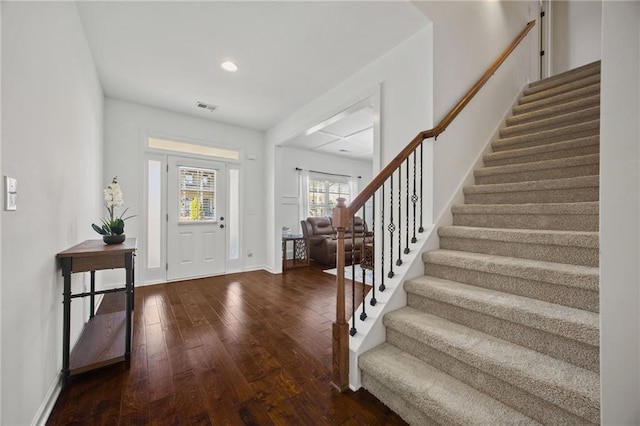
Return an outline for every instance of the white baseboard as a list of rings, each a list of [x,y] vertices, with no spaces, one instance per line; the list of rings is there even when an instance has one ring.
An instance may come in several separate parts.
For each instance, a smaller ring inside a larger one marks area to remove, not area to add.
[[[254,266],[246,268],[245,268],[240,272],[247,272],[264,270],[265,271],[273,274],[274,273],[272,269],[269,268],[264,265],[261,266],[257,265],[259,266]]]
[[[62,390],[62,386],[60,374],[57,374],[46,395],[42,403],[33,419],[31,423],[32,426],[44,426],[48,419]]]

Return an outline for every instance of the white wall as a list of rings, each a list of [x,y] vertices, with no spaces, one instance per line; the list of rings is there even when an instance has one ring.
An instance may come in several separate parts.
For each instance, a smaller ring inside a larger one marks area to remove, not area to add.
[[[341,174],[352,176],[362,176],[358,181],[358,190],[362,189],[370,182],[372,175],[372,163],[353,160],[343,157],[321,153],[312,152],[283,146],[281,150],[283,168],[281,170],[282,175],[281,196],[281,225],[290,227],[293,233],[301,233],[300,221],[307,218],[299,216],[300,184],[299,173],[296,168],[321,171],[328,173]]]
[[[18,178],[18,209],[14,212],[2,212],[2,272],[2,405],[2,424],[23,425],[42,420],[40,408],[55,393],[62,362],[62,276],[55,257],[56,253],[95,235],[89,226],[102,214],[102,165],[103,95],[74,2],[34,3],[2,2],[2,174]],[[74,303],[72,322],[72,343],[76,339],[83,323],[82,303]],[[82,288],[85,278],[81,275],[73,279],[75,292]]]
[[[434,46],[433,51],[433,85],[434,125],[442,119],[447,113],[472,86],[530,20],[537,19],[538,1],[508,2],[466,1],[462,2],[416,2],[417,6],[433,21]],[[471,168],[520,91],[527,82],[536,79],[538,72],[538,32],[534,28],[448,129],[434,143],[433,185],[434,189],[434,217],[438,218],[449,207],[449,201],[462,183],[467,170]]]
[[[2,357],[2,340],[0,336],[0,423],[2,420]],[[2,316],[2,262],[0,262],[0,330],[1,332]],[[2,38],[2,8],[3,10],[2,2],[0,2],[0,52],[1,54]],[[2,57],[0,53],[0,94],[2,94]],[[0,97],[0,136],[2,135],[2,103]],[[2,220],[0,220],[0,259],[2,258],[1,241],[2,235],[1,231],[2,225]],[[2,151],[2,137],[0,137],[0,165],[1,165]]]
[[[602,51],[600,148],[601,162],[600,193],[600,303],[601,415],[602,425],[640,425],[640,260],[640,118],[640,2],[612,2],[604,1],[602,5]]]
[[[572,0],[570,1],[550,1],[549,23],[551,30],[551,76],[598,60],[601,56],[601,37],[602,1],[584,1]]]
[[[267,183],[274,186],[267,188],[269,204],[267,208],[274,212],[272,220],[268,225],[272,231],[268,241],[267,253],[268,265],[276,271],[279,270],[280,253],[281,211],[276,201],[281,199],[282,172],[283,162],[275,147],[314,125],[325,120],[339,112],[362,100],[375,95],[380,89],[381,107],[380,112],[381,144],[379,156],[383,166],[391,159],[420,131],[430,128],[432,124],[431,97],[431,29],[425,17],[425,28],[414,35],[323,95],[305,106],[275,126],[266,133],[267,150],[271,151],[268,155],[273,155],[273,163],[269,164]],[[379,168],[378,162],[374,161],[374,174]],[[424,157],[429,158],[428,148]]]
[[[243,238],[241,255],[244,259],[244,269],[263,268],[265,261],[265,225],[264,206],[266,202],[264,192],[264,153],[263,134],[256,131],[128,102],[107,98],[105,104],[105,136],[104,181],[108,182],[112,177],[117,175],[123,189],[126,204],[131,214],[138,214],[142,212],[144,152],[147,142],[146,136],[150,134],[216,146],[229,147],[240,150],[243,167],[241,174],[242,185],[241,212],[241,234]],[[142,238],[143,233],[141,227],[145,226],[146,219],[142,215],[126,223],[126,234],[139,237],[138,246],[141,251],[140,262],[145,258],[145,242]],[[246,154],[255,154],[256,160],[246,160]],[[246,256],[251,249],[252,257]]]

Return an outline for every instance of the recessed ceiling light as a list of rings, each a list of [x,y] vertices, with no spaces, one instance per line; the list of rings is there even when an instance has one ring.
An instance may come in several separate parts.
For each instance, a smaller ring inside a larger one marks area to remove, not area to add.
[[[221,63],[221,67],[225,70],[230,72],[234,72],[238,71],[239,68],[237,64],[231,61],[226,61]]]

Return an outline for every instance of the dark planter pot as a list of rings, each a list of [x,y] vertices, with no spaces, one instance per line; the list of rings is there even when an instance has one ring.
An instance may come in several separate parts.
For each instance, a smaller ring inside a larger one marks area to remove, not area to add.
[[[109,244],[119,244],[124,242],[126,238],[126,234],[121,234],[119,235],[104,235],[103,238],[104,243]]]

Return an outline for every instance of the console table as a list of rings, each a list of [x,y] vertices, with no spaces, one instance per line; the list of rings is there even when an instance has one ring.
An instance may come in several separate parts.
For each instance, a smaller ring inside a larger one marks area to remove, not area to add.
[[[130,359],[134,281],[134,259],[136,248],[136,238],[128,238],[124,243],[108,245],[101,240],[88,240],[61,252],[56,255],[60,262],[64,279],[63,302],[63,387],[67,383],[69,376]],[[70,354],[70,323],[72,299],[90,297],[90,318],[83,330],[74,350]],[[125,307],[122,311],[95,316],[95,295],[125,291]],[[125,268],[125,287],[95,291],[95,270]],[[78,272],[91,272],[91,291],[75,294],[71,294],[71,275]]]

